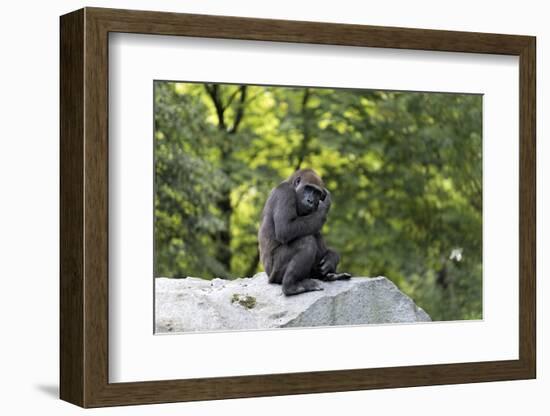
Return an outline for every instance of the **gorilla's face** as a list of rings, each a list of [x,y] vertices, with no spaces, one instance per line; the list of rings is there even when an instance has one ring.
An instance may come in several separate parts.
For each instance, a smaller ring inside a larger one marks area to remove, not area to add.
[[[303,182],[297,177],[296,192],[297,200],[298,216],[306,215],[310,214],[318,209],[319,202],[324,200],[326,195],[325,190],[315,184]]]

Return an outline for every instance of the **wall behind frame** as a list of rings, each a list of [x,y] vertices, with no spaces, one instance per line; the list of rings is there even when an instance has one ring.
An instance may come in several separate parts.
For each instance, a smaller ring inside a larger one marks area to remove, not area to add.
[[[550,147],[544,140],[546,133],[543,126],[544,103],[550,100],[549,78],[542,76],[550,70],[550,34],[543,2],[528,0],[508,4],[492,0],[483,2],[466,0],[453,2],[417,1],[356,2],[352,0],[299,2],[288,0],[261,2],[238,0],[223,3],[211,0],[168,1],[124,0],[115,2],[58,0],[49,2],[23,1],[5,4],[0,15],[2,37],[1,94],[2,136],[0,156],[0,182],[2,194],[0,209],[0,269],[3,280],[0,308],[3,342],[0,347],[1,388],[4,393],[0,409],[15,414],[37,411],[59,415],[80,414],[83,410],[58,400],[58,313],[59,145],[58,141],[59,67],[59,15],[84,6],[110,7],[287,19],[536,35],[537,39],[538,149],[538,277],[544,276],[548,263],[543,260],[543,248],[550,235],[550,222],[541,219],[542,212],[549,211],[550,200],[542,185],[550,179],[549,170],[542,166],[550,164]],[[85,411],[90,414],[168,415],[255,414],[274,415],[313,411],[320,415],[332,415],[343,410],[350,415],[380,412],[387,414],[406,413],[413,415],[463,415],[469,413],[511,415],[521,413],[543,415],[548,409],[547,391],[550,387],[550,363],[544,355],[549,331],[543,332],[543,325],[549,317],[549,308],[543,304],[550,296],[547,284],[539,277],[538,286],[538,380],[508,382],[265,398],[105,409]]]

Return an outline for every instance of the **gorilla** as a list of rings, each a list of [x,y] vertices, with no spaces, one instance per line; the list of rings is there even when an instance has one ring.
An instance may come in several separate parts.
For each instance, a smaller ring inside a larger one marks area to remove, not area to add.
[[[260,258],[271,283],[282,284],[282,292],[288,296],[323,289],[314,279],[330,281],[348,279],[352,276],[348,273],[337,273],[336,269],[339,261],[339,255],[325,245],[321,232],[331,205],[331,196],[320,177],[311,169],[302,169],[297,171],[289,178],[272,190],[265,204],[262,214],[258,238],[259,242]]]

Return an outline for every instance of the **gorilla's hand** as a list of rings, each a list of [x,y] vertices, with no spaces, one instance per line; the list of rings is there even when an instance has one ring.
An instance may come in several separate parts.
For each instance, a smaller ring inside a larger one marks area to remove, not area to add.
[[[319,202],[318,211],[321,216],[326,220],[326,218],[330,209],[332,201],[331,200],[331,195],[329,191],[325,189],[326,193],[324,200],[320,201]]]

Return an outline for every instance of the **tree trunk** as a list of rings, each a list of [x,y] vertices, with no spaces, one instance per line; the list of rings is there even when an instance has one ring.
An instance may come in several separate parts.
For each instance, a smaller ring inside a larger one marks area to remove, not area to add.
[[[245,273],[245,277],[250,277],[254,274],[258,267],[260,259],[260,255],[258,247],[254,256]]]
[[[309,142],[311,137],[310,132],[310,125],[311,113],[307,106],[310,96],[310,92],[309,88],[304,88],[304,94],[302,100],[302,106],[301,110],[302,120],[302,139],[298,153],[298,160],[294,170],[299,170],[307,154],[309,146]]]
[[[220,165],[227,179],[227,183],[222,190],[222,196],[217,204],[223,224],[223,229],[219,231],[215,237],[218,242],[218,251],[216,257],[226,271],[226,275],[219,277],[226,278],[231,277],[231,262],[232,258],[231,241],[231,219],[233,212],[233,208],[231,204],[231,181],[232,173],[229,167],[229,163],[232,157],[232,149],[231,136],[236,134],[241,123],[244,115],[247,87],[242,85],[238,90],[239,96],[239,100],[232,125],[228,128],[225,112],[232,102],[236,93],[231,96],[224,105],[223,103],[219,85],[215,84],[209,85],[205,83],[205,88],[215,107],[218,120],[218,128],[222,133],[223,141],[220,145],[221,150]]]

